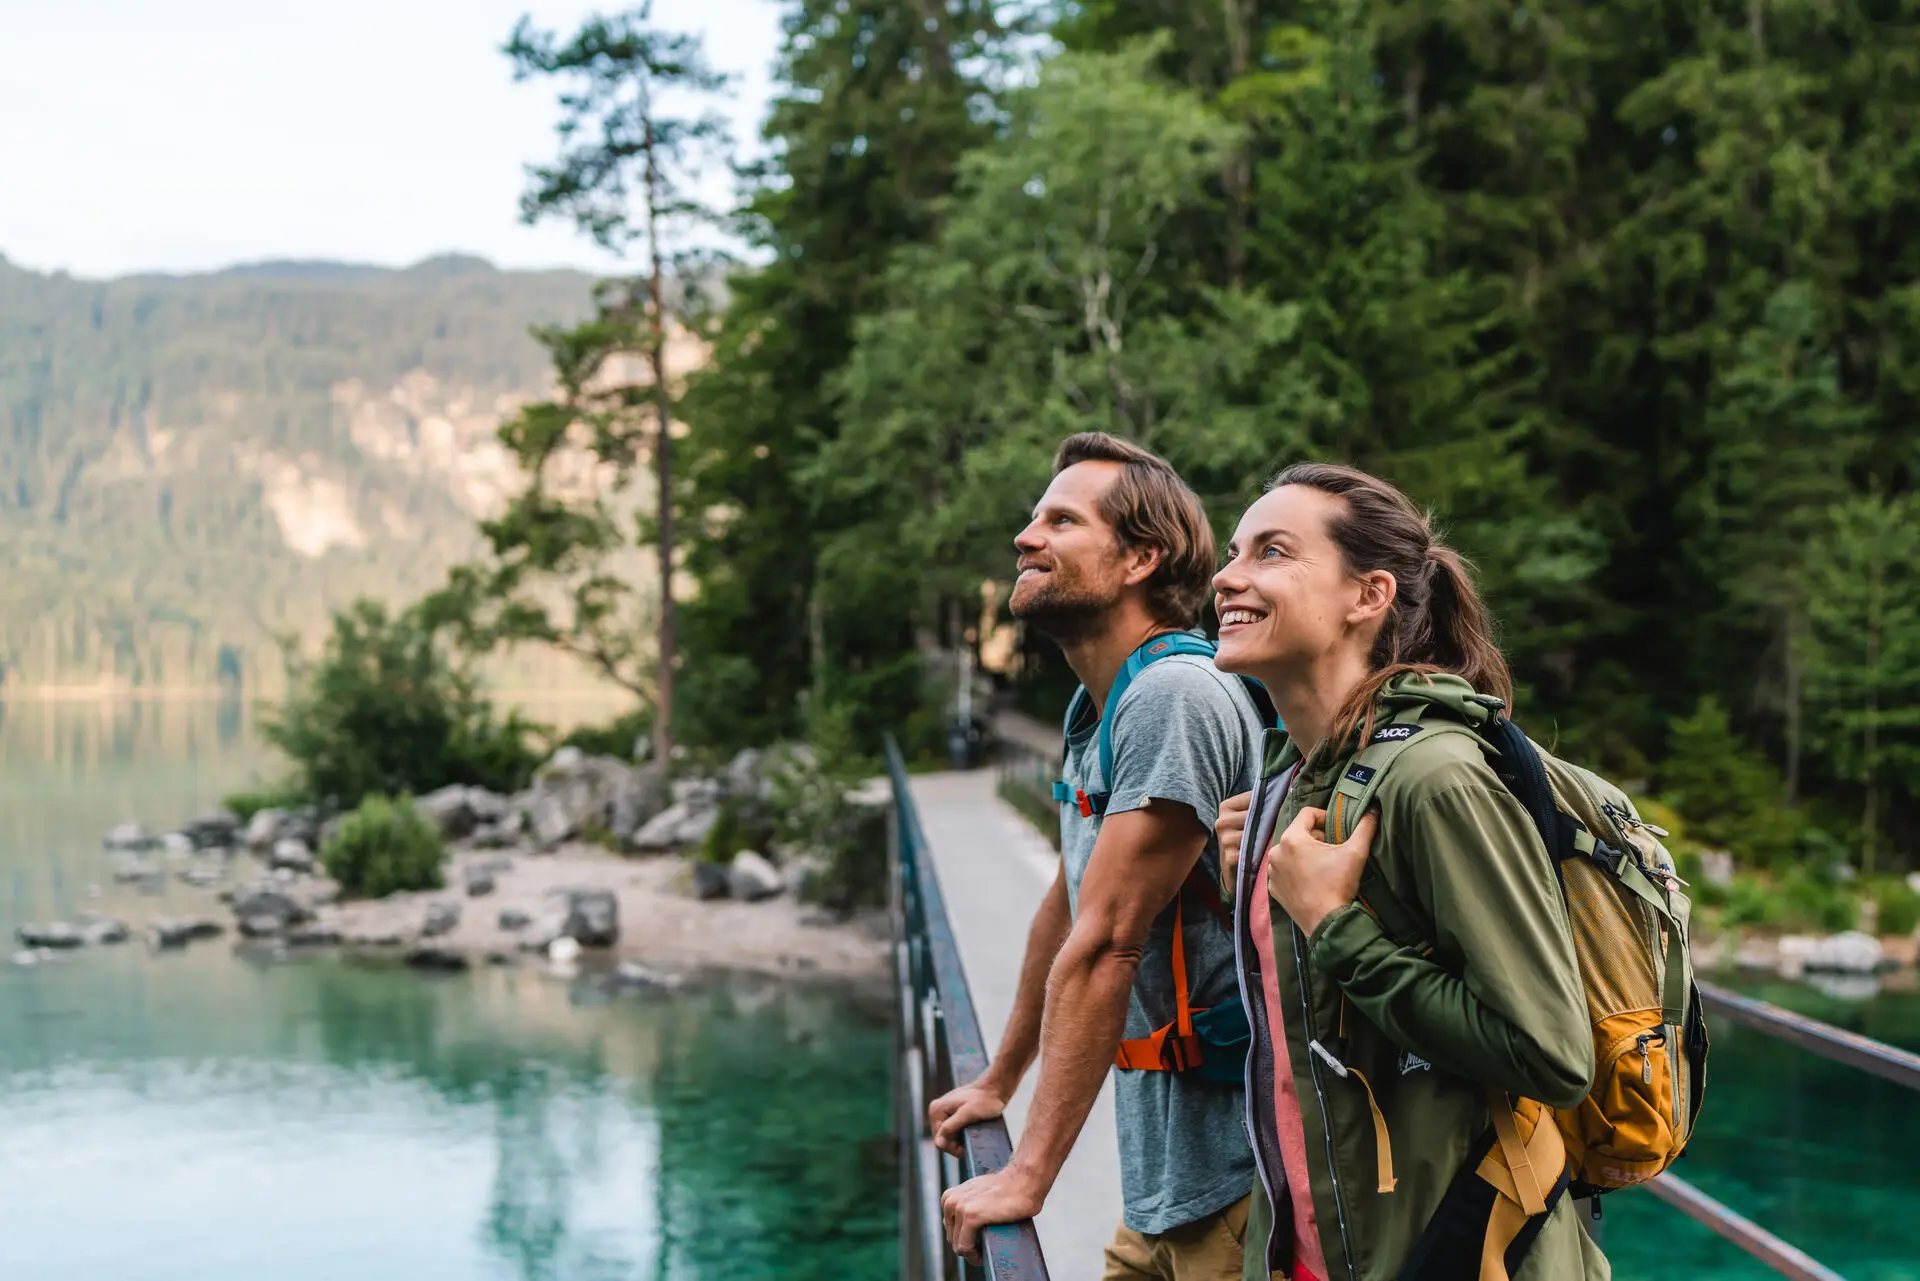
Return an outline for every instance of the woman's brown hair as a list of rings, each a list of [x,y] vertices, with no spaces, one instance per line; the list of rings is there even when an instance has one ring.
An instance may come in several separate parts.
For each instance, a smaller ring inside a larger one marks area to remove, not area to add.
[[[1333,464],[1301,463],[1284,468],[1267,483],[1267,492],[1292,484],[1312,488],[1343,500],[1339,512],[1329,521],[1328,532],[1350,574],[1359,575],[1380,570],[1393,574],[1397,587],[1395,599],[1372,646],[1369,677],[1356,688],[1338,713],[1328,736],[1337,744],[1358,729],[1362,739],[1371,735],[1378,696],[1391,679],[1406,673],[1450,673],[1462,677],[1478,692],[1512,705],[1512,681],[1506,660],[1495,642],[1491,618],[1472,579],[1469,564],[1435,535],[1429,519],[1395,486],[1357,469]]]

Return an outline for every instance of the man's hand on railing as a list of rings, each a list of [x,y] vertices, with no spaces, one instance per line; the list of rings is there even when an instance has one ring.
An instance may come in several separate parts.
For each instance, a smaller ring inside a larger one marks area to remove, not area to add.
[[[1224,895],[1230,899],[1234,896],[1237,883],[1237,867],[1253,793],[1247,792],[1230,798],[1222,803],[1214,828],[1219,847],[1223,884],[1221,888]]]
[[[998,1118],[1004,1114],[1008,1098],[986,1075],[973,1082],[959,1087],[929,1103],[928,1116],[936,1148],[958,1158],[964,1158],[962,1131],[969,1125]]]
[[[976,1177],[947,1190],[942,1197],[942,1218],[949,1244],[955,1253],[972,1262],[979,1262],[979,1234],[987,1227],[1030,1219],[1040,1211],[1047,1192],[1017,1164]]]

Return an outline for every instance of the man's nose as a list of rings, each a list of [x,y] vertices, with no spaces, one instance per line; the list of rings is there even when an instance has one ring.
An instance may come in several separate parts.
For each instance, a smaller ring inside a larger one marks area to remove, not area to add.
[[[1023,553],[1036,552],[1043,549],[1044,541],[1041,536],[1043,529],[1042,523],[1036,518],[1016,536],[1014,542],[1017,550]]]

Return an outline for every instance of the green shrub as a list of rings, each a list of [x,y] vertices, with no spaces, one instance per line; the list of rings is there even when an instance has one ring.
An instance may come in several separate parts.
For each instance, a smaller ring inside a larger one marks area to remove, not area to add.
[[[296,809],[307,803],[310,799],[300,787],[292,784],[281,784],[250,791],[236,792],[223,798],[222,805],[237,816],[243,825],[251,820],[255,814],[264,809]]]
[[[1793,854],[1804,820],[1784,803],[1784,783],[1768,761],[1734,732],[1725,709],[1714,698],[1702,699],[1690,716],[1673,720],[1668,727],[1668,757],[1659,770],[1661,793],[1686,819],[1686,829],[1696,841],[1729,850],[1744,861],[1770,866],[1781,864]]]
[[[1783,904],[1770,886],[1756,878],[1742,876],[1735,878],[1726,889],[1725,905],[1720,918],[1723,925],[1730,928],[1743,926],[1766,927],[1779,924],[1785,914]]]
[[[1793,928],[1835,932],[1857,928],[1859,917],[1858,906],[1852,895],[1830,881],[1804,872],[1797,872],[1786,880],[1780,890],[1784,908],[1783,923]]]
[[[1903,935],[1912,933],[1920,924],[1920,897],[1901,880],[1888,878],[1876,881],[1870,891],[1876,906],[1876,932],[1882,935]]]
[[[500,723],[478,691],[471,675],[450,658],[437,630],[414,609],[391,617],[379,603],[363,599],[335,615],[331,634],[319,658],[308,663],[289,654],[292,692],[283,706],[264,720],[263,735],[295,764],[297,787],[313,800],[348,808],[371,794],[423,793],[448,784],[470,784],[508,793],[524,785],[542,756],[534,742],[537,728],[516,713]]]
[[[635,759],[635,745],[651,736],[654,722],[653,710],[649,707],[637,707],[606,723],[578,727],[569,732],[562,741],[561,746],[572,746],[590,755],[614,757],[630,761]]]
[[[408,795],[394,799],[372,794],[341,821],[339,828],[320,853],[328,874],[340,883],[344,896],[374,898],[400,891],[442,888],[442,838],[436,825],[418,811]]]
[[[809,882],[808,898],[839,910],[884,904],[888,895],[886,809],[853,802],[848,794],[879,772],[879,761],[859,750],[859,722],[851,708],[829,706],[814,714],[807,750],[775,749],[763,764],[772,799],[768,809],[774,838],[788,848],[820,856],[827,866]]]
[[[702,841],[697,853],[699,860],[716,864],[730,864],[739,852],[750,849],[765,852],[776,836],[776,825],[764,805],[755,798],[746,798],[729,795],[722,798],[715,820]]]

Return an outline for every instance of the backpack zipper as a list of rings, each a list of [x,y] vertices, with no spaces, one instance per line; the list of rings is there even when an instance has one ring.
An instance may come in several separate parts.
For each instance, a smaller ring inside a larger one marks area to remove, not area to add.
[[[1643,1084],[1650,1087],[1653,1082],[1651,1058],[1648,1049],[1649,1042],[1667,1045],[1667,1033],[1663,1025],[1659,1031],[1644,1033],[1636,1037],[1636,1045],[1643,1061]]]

